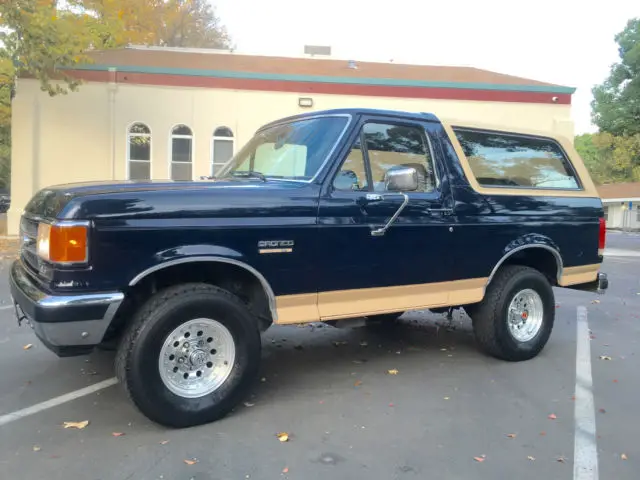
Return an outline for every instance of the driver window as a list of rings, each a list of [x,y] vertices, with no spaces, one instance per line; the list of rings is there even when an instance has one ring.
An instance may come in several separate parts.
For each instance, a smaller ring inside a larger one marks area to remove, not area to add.
[[[333,185],[336,190],[349,190],[353,191],[368,190],[368,185],[364,160],[364,156],[362,151],[359,137],[354,143],[348,155],[336,177]]]
[[[372,123],[368,123],[363,126],[367,150],[372,176],[374,191],[385,191],[385,176],[387,171],[393,167],[401,166],[415,168],[418,174],[418,192],[432,192],[435,187],[435,177],[433,167],[433,163],[424,130],[418,127]]]

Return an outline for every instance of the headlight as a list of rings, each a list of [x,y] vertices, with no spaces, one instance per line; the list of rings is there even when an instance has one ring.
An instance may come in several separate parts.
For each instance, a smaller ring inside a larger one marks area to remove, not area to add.
[[[63,264],[86,263],[88,260],[88,225],[74,223],[66,224],[62,223],[56,224],[39,223],[38,227],[37,238],[37,251],[39,256],[44,260],[55,263]]]

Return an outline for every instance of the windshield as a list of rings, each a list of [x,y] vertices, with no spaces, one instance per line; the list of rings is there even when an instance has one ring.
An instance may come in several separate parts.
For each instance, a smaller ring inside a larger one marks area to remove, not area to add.
[[[215,178],[227,178],[237,176],[262,177],[309,181],[316,175],[346,126],[349,118],[342,116],[311,118],[274,126],[258,132],[219,172]]]

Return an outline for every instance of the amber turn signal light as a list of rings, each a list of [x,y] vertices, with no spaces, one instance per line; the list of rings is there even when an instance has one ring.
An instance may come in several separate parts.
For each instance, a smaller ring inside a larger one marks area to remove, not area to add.
[[[88,259],[88,244],[87,239],[88,227],[85,225],[71,224],[67,225],[63,224],[50,224],[42,223],[38,225],[37,247],[38,255],[45,260],[55,263],[67,264],[74,263],[85,263]]]

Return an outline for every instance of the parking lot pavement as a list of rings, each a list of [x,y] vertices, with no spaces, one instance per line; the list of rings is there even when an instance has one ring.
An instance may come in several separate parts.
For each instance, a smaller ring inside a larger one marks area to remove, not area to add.
[[[454,479],[487,478],[552,479],[597,478],[593,476],[574,477],[574,441],[577,426],[589,425],[582,395],[574,401],[576,386],[576,321],[579,306],[587,307],[591,371],[593,380],[591,417],[595,419],[597,457],[600,479],[636,479],[640,451],[636,430],[640,417],[637,406],[640,390],[637,348],[640,335],[640,257],[607,257],[603,269],[610,275],[610,291],[603,296],[556,289],[558,307],[555,327],[550,342],[539,357],[524,363],[505,363],[478,353],[467,317],[456,312],[453,331],[446,330],[443,316],[422,312],[407,313],[400,328],[387,334],[363,328],[338,329],[326,326],[274,327],[265,334],[262,376],[247,404],[217,423],[184,430],[169,430],[151,423],[130,404],[117,384],[0,426],[0,470],[3,478],[38,479],[189,479],[356,478],[385,479],[436,478]],[[0,310],[0,417],[12,412],[113,377],[111,352],[98,352],[91,356],[60,360],[40,345],[27,328],[17,328],[11,309]],[[83,430],[63,429],[63,421],[90,421]],[[579,454],[580,462],[594,461],[588,447]],[[6,280],[0,278],[0,300],[7,300]],[[291,440],[281,444],[274,434],[288,431]]]

